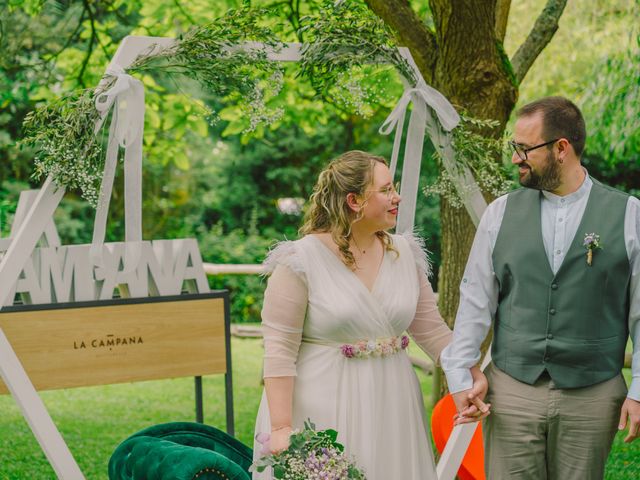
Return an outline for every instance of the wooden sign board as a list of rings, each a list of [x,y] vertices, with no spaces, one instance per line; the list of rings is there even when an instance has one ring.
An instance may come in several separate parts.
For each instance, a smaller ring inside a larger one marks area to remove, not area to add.
[[[37,390],[77,387],[189,376],[227,373],[227,351],[225,336],[228,329],[225,312],[228,292],[213,292],[208,294],[184,295],[165,297],[111,300],[96,302],[5,307],[0,313],[0,325]],[[0,380],[0,393],[8,393],[6,386]]]

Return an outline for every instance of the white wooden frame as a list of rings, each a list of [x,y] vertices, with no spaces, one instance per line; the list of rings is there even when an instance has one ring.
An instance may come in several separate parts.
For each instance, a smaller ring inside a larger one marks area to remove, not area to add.
[[[61,480],[73,480],[84,479],[83,475],[16,355],[5,335],[0,328],[0,373],[4,382],[17,402],[23,414],[56,474]],[[0,263],[0,310],[12,290],[12,286],[18,277],[44,231],[49,225],[55,210],[62,199],[65,189],[57,184],[49,176],[34,201],[19,229],[12,237],[8,248]],[[476,428],[478,424],[469,424],[455,427],[437,467],[438,480],[453,480],[456,474]],[[169,38],[128,36],[121,43],[109,67],[121,67],[125,68],[131,64],[139,54],[152,48],[170,45],[174,40]],[[268,57],[274,61],[295,62],[301,59],[300,44],[289,44],[279,52],[269,52]],[[419,82],[426,85],[407,48],[399,48],[401,55],[407,60]],[[484,208],[481,204],[472,209],[467,202],[467,207],[476,222],[480,217]],[[257,44],[247,44],[236,48],[249,48],[263,45]],[[421,145],[416,154],[421,156]]]

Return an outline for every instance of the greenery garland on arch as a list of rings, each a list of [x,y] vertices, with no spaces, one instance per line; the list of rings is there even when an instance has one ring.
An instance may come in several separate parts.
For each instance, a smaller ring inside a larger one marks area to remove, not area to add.
[[[365,105],[373,103],[380,98],[384,88],[385,74],[391,69],[398,73],[412,86],[416,86],[417,80],[411,67],[407,61],[400,53],[390,28],[362,2],[351,2],[342,0],[337,2],[326,2],[317,16],[307,16],[302,18],[300,31],[304,33],[307,40],[302,47],[302,60],[300,64],[300,75],[308,77],[313,87],[320,95],[331,98],[362,115],[368,115]],[[376,92],[367,91],[361,87],[359,80],[365,76],[376,78]]]
[[[230,10],[214,22],[195,28],[177,38],[171,46],[157,49],[141,55],[124,71],[128,74],[161,72],[170,76],[183,75],[197,81],[208,93],[238,101],[254,121],[272,121],[279,114],[268,110],[265,104],[265,96],[277,93],[282,84],[278,79],[282,77],[281,66],[267,58],[266,46],[278,50],[283,44],[275,39],[270,30],[260,25],[259,20],[265,10],[246,8]],[[108,75],[98,89],[82,89],[71,92],[28,113],[23,124],[24,136],[21,145],[35,148],[35,167],[33,177],[37,180],[50,175],[58,184],[67,188],[80,190],[84,198],[95,207],[97,202],[104,164],[105,122],[100,132],[94,133],[94,127],[100,116],[95,107],[95,98],[113,85],[117,78]],[[231,47],[250,41],[261,42],[266,48],[239,50]]]
[[[496,198],[513,189],[512,173],[505,160],[511,155],[504,140],[481,135],[478,131],[489,132],[499,127],[498,121],[476,119],[462,111],[460,124],[452,132],[452,142],[455,152],[456,166],[460,169],[464,166],[468,167],[476,180],[478,187],[483,191]],[[440,175],[434,183],[423,188],[423,193],[428,196],[432,195],[445,197],[455,209],[465,208],[460,194],[446,169],[440,167]],[[441,159],[437,150],[433,156],[435,161],[441,166]]]
[[[268,100],[277,95],[282,86],[283,69],[281,64],[268,59],[266,50],[277,51],[284,46],[274,33],[260,22],[268,10],[246,7],[230,10],[220,18],[206,25],[194,28],[177,38],[173,45],[140,55],[125,71],[129,74],[163,73],[172,76],[185,76],[197,82],[209,93],[237,103],[250,120],[250,130],[262,123],[270,124],[279,119],[283,111],[268,108]],[[380,74],[392,70],[400,73],[412,87],[416,82],[411,67],[399,53],[391,31],[375,14],[362,4],[343,0],[336,2],[327,0],[319,17],[303,17],[300,30],[309,40],[302,45],[299,75],[307,77],[320,97],[330,98],[350,111],[366,116],[371,111],[370,104],[377,103],[389,77]],[[59,186],[78,191],[94,207],[97,203],[104,164],[105,126],[98,132],[93,132],[100,115],[95,107],[95,97],[113,86],[116,78],[107,76],[99,89],[82,89],[71,92],[29,113],[25,119],[22,146],[34,148],[34,179],[51,176]],[[487,139],[473,132],[487,127],[490,122],[463,117],[463,122],[453,131],[457,162],[471,168],[482,187],[496,194],[509,188],[506,170],[496,166],[498,143],[486,146]],[[444,172],[438,183],[424,191],[447,196],[454,202],[458,195]],[[374,92],[361,88],[357,79],[373,75],[380,75]],[[247,42],[261,42],[262,48],[242,49],[232,48]],[[210,120],[215,121],[216,112],[207,112]]]

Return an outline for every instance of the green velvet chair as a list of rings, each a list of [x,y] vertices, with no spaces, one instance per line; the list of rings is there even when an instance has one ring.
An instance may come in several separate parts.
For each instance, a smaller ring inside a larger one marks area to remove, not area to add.
[[[121,443],[111,456],[108,467],[109,480],[250,480],[251,476],[248,470],[252,462],[252,450],[231,436],[213,427],[197,423],[187,422],[175,422],[152,426],[133,435]]]

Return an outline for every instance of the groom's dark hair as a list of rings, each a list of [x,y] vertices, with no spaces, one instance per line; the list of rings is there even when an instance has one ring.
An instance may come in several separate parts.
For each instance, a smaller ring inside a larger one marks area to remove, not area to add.
[[[542,98],[528,104],[519,109],[516,113],[517,117],[529,116],[539,112],[543,115],[543,127],[542,131],[545,141],[549,141],[555,138],[566,138],[571,144],[577,156],[580,157],[584,149],[586,138],[586,131],[584,118],[579,108],[572,102],[564,97],[556,96]]]

